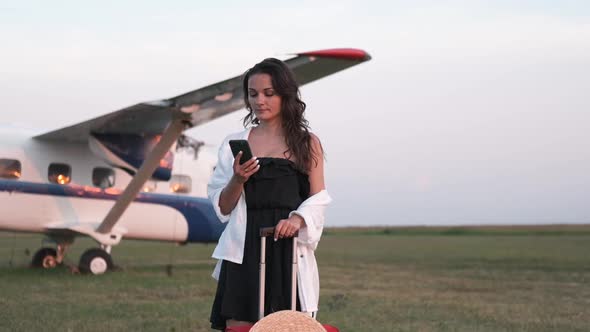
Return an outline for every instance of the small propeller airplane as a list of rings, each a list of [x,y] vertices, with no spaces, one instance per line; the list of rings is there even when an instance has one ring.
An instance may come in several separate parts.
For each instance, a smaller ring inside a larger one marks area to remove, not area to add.
[[[141,103],[77,124],[38,135],[31,134],[18,128],[0,128],[0,230],[9,231],[43,233],[56,247],[42,247],[32,257],[32,267],[52,268],[63,262],[67,249],[78,236],[90,236],[100,245],[85,251],[78,262],[81,273],[103,274],[114,266],[110,250],[124,238],[178,242],[216,242],[225,226],[218,219],[206,195],[206,187],[215,165],[214,156],[198,152],[204,143],[183,135],[184,131],[243,108],[242,75],[171,98]],[[357,49],[330,49],[301,53],[285,61],[294,72],[300,84],[306,84],[371,59],[367,52]]]

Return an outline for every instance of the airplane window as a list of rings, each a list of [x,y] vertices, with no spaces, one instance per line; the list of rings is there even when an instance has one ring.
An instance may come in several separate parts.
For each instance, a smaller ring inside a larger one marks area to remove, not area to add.
[[[20,161],[12,159],[4,159],[0,158],[0,178],[9,179],[19,179],[21,176],[21,165]]]
[[[108,188],[114,186],[115,182],[115,173],[113,169],[104,167],[94,167],[92,175],[92,182],[94,186],[99,187],[103,189]]]
[[[157,187],[157,182],[153,181],[147,181],[142,189],[143,192],[152,192],[156,191]]]
[[[190,193],[192,188],[192,181],[191,176],[175,174],[177,175],[172,175],[170,182],[170,189],[172,192],[179,193]]]
[[[60,184],[66,184],[70,183],[71,179],[71,166],[66,164],[56,163],[50,163],[48,170],[48,178],[49,182]]]

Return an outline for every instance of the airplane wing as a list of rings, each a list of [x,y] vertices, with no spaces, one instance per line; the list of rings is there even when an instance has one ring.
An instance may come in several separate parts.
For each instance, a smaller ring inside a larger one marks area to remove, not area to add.
[[[87,121],[39,135],[34,138],[45,140],[53,140],[84,143],[88,141],[91,134],[105,134],[153,136],[162,134],[174,118],[181,117],[185,118],[186,129],[197,126],[244,107],[242,87],[242,75],[234,77],[172,98],[140,103]],[[370,55],[363,50],[355,49],[330,49],[324,50],[300,53],[285,61],[294,72],[301,86],[308,83],[371,59]],[[190,113],[189,117],[182,113]]]
[[[244,107],[242,87],[242,75],[172,98],[143,103],[68,127],[34,137],[43,140],[56,140],[83,143],[100,136],[122,137],[131,135],[152,141],[149,153],[140,157],[141,161],[131,166],[138,168],[136,173],[105,218],[93,234],[95,238],[107,237],[116,238],[121,235],[112,233],[113,228],[129,205],[137,196],[141,188],[162,162],[171,147],[186,129],[199,125]],[[369,60],[370,56],[365,51],[354,49],[333,49],[301,53],[285,61],[294,72],[300,84],[305,84],[355,65]]]

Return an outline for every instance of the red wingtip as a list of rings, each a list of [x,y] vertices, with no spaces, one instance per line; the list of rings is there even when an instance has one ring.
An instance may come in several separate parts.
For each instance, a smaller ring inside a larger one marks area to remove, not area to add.
[[[298,55],[302,55],[322,57],[328,57],[346,59],[351,60],[355,60],[366,61],[371,59],[371,57],[368,53],[364,51],[359,49],[347,48],[339,48],[337,49],[330,49],[298,53]]]

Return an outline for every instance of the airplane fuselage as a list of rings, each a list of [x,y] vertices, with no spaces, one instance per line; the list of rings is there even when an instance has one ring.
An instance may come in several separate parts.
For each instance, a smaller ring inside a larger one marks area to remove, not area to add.
[[[45,141],[32,138],[32,134],[16,130],[0,132],[0,159],[19,160],[21,167],[19,177],[14,179],[0,178],[0,230],[48,233],[64,230],[93,229],[100,224],[132,177],[126,172],[109,164],[92,152],[88,144]],[[206,185],[214,165],[213,158],[202,151],[197,159],[188,151],[179,151],[174,154],[173,180],[178,175],[191,180],[190,193],[173,193],[174,181],[150,181],[125,212],[117,224],[117,230],[125,238],[181,242],[212,242],[217,240],[223,229],[206,197]],[[103,189],[92,182],[95,168],[112,169],[114,178],[114,185]],[[56,183],[49,180],[51,164],[69,165],[68,183]]]

